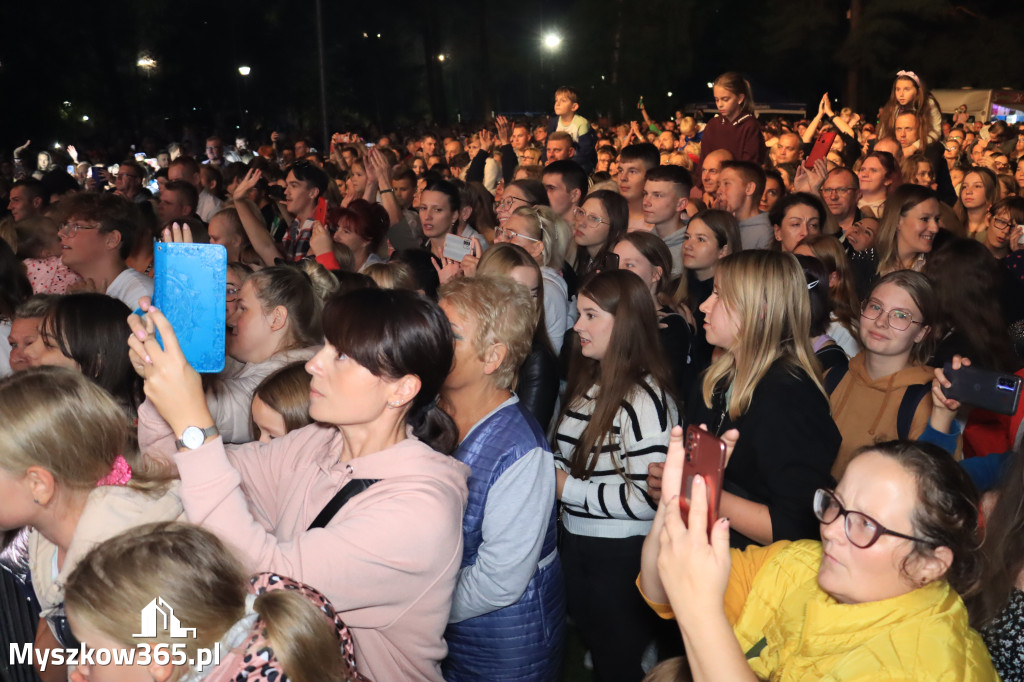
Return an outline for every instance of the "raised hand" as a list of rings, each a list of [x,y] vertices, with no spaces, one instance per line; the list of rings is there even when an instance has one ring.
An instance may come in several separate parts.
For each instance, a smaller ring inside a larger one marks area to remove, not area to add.
[[[165,227],[162,233],[163,237],[163,242],[168,243],[193,243],[193,237],[190,226],[186,223],[180,226],[178,222],[174,222],[170,227]]]
[[[206,402],[199,374],[189,365],[182,352],[171,324],[150,302],[148,298],[142,298],[138,304],[145,313],[145,319],[133,314],[127,320],[132,333],[128,341],[130,361],[138,374],[145,380],[144,389],[145,394],[174,432],[180,435],[189,425],[203,427],[213,424]],[[163,349],[158,342],[155,333],[158,329],[163,343]]]
[[[316,256],[331,252],[333,248],[333,241],[332,237],[325,226],[319,222],[314,222],[309,242],[310,248]]]
[[[499,115],[496,119],[496,128],[499,144],[502,146],[508,145],[510,140],[510,135],[512,127],[506,116]]]
[[[237,201],[245,199],[248,192],[255,187],[262,175],[261,170],[252,167],[241,180],[237,184],[233,193],[233,197]]]

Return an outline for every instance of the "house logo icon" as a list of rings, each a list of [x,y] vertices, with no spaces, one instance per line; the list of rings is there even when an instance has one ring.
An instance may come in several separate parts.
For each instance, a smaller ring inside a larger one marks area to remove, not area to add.
[[[158,632],[166,631],[170,637],[176,638],[189,636],[196,638],[196,628],[182,628],[178,618],[174,615],[172,607],[160,597],[155,597],[141,612],[141,633],[132,635],[137,638],[155,638]]]

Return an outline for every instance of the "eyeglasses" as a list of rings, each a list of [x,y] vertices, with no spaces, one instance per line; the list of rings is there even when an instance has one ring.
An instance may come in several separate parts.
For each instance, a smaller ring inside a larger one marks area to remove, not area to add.
[[[913,324],[921,325],[924,323],[913,320],[912,316],[909,312],[899,309],[892,309],[886,312],[883,307],[876,302],[869,300],[862,305],[861,315],[866,319],[873,320],[878,319],[883,313],[887,312],[887,317],[889,326],[898,331],[905,331]]]
[[[840,516],[844,516],[844,530],[847,538],[854,546],[864,549],[871,547],[882,535],[890,535],[904,539],[930,544],[935,544],[931,541],[889,530],[868,515],[858,512],[845,509],[832,490],[824,489],[818,489],[815,494],[813,502],[814,513],[821,523],[828,525],[837,520]]]
[[[66,236],[69,238],[74,238],[80,230],[94,230],[99,229],[99,226],[90,226],[67,222],[62,225],[58,233],[59,236]]]
[[[1012,222],[1001,218],[993,217],[992,220],[992,224],[994,228],[1001,232],[1006,230],[1014,224]]]
[[[822,187],[819,192],[823,195],[845,195],[853,191],[856,188],[850,187],[829,187],[831,188]]]
[[[507,239],[509,241],[513,241],[517,238],[521,238],[533,242],[539,242],[543,240],[527,236],[499,226],[494,228],[494,234],[496,239],[501,238]]]
[[[240,290],[236,288],[230,287],[226,289],[226,302],[232,302],[236,301],[239,297]]]
[[[609,224],[609,221],[596,215],[590,214],[586,212],[579,206],[573,208],[572,212],[574,219],[578,220],[582,219],[586,219],[590,226],[595,227],[602,223]]]
[[[115,177],[116,179],[127,178],[141,179],[141,176],[125,173],[118,173]]]
[[[513,202],[520,201],[529,206],[535,206],[535,203],[519,197],[512,196],[508,196],[496,203],[496,208],[508,210],[513,206]]]

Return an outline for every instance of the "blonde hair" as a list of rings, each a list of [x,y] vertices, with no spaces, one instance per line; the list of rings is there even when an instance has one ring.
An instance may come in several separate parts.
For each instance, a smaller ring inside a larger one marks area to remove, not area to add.
[[[724,383],[730,383],[732,388],[728,398],[728,414],[734,420],[747,411],[758,384],[776,361],[783,360],[793,372],[803,370],[825,395],[820,379],[821,371],[810,344],[810,306],[805,275],[796,257],[791,254],[764,250],[747,250],[730,255],[719,261],[715,276],[720,305],[724,305],[737,316],[739,329],[734,345],[710,365],[704,378],[702,395],[705,403],[710,408],[714,391]]]
[[[512,213],[525,219],[531,224],[532,234],[525,236],[541,240],[544,246],[541,258],[541,265],[559,268],[564,260],[571,238],[571,230],[563,218],[547,206],[521,206]]]
[[[313,260],[306,259],[301,262],[300,267],[308,276],[315,295],[318,299],[324,302],[333,294],[337,292],[340,287],[338,279],[334,276],[321,264]]]
[[[878,262],[877,273],[884,274],[906,268],[904,263],[900,261],[898,244],[899,226],[901,219],[912,209],[928,200],[934,199],[939,203],[937,194],[928,188],[904,183],[890,193],[885,204],[886,208],[880,221],[876,237],[876,249],[878,253]]]
[[[376,263],[366,266],[362,272],[376,283],[379,288],[386,289],[404,289],[412,291],[416,291],[419,287],[412,269],[408,264],[396,261],[387,263]]]
[[[547,339],[544,311],[544,296],[543,275],[538,264],[526,250],[516,244],[510,243],[500,243],[494,245],[484,253],[479,262],[477,269],[477,275],[495,276],[505,276],[510,277],[513,270],[517,267],[526,267],[534,270],[538,278],[538,293],[536,298],[534,327],[545,331],[542,337]]]
[[[65,603],[69,612],[125,646],[145,643],[182,645],[188,659],[195,659],[199,649],[212,648],[246,612],[246,578],[242,565],[215,535],[196,526],[171,521],[137,526],[93,548],[78,564],[67,580]],[[346,679],[340,647],[332,625],[320,610],[299,593],[285,589],[268,592],[257,597],[253,606],[266,626],[266,638],[286,676],[298,682]],[[140,613],[157,595],[173,607],[175,616],[189,628],[195,628],[195,637],[172,637],[165,631],[152,638],[138,638],[131,634],[138,630]]]
[[[286,266],[271,266],[258,271],[249,276],[246,283],[251,283],[264,312],[268,312],[279,306],[284,306],[288,314],[288,337],[291,342],[279,349],[281,351],[318,345],[322,339],[321,326],[321,315],[325,300],[319,296],[311,278],[303,269]]]
[[[451,304],[462,316],[472,318],[476,323],[476,334],[471,341],[480,359],[484,360],[491,345],[499,343],[507,347],[505,357],[492,376],[495,383],[499,388],[510,389],[516,384],[518,369],[530,351],[534,328],[534,319],[531,297],[526,287],[506,277],[477,276],[472,278],[456,278],[439,288],[439,300]]]
[[[0,441],[0,468],[15,475],[23,475],[30,467],[37,466],[49,471],[59,486],[74,490],[88,490],[94,488],[99,480],[109,474],[118,455],[122,455],[133,469],[133,475],[127,485],[138,490],[163,489],[166,478],[154,462],[140,462],[124,411],[110,395],[79,372],[61,367],[37,367],[14,374],[0,381]]]

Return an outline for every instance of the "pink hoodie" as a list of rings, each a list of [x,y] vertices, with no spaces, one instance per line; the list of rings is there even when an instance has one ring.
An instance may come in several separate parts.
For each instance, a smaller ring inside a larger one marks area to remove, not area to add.
[[[173,455],[182,479],[181,495],[188,520],[210,530],[237,549],[250,571],[273,571],[314,586],[329,598],[354,635],[358,670],[372,680],[428,680],[441,682],[440,663],[448,651],[443,638],[462,554],[462,516],[467,500],[468,467],[412,438],[380,452],[341,463],[342,435],[336,428],[312,424],[267,444],[251,443],[226,449],[219,437],[198,449]],[[139,443],[145,453],[165,457],[174,453],[173,435],[148,400],[139,410]],[[353,478],[381,479],[347,503],[324,529],[306,530],[334,494]]]

